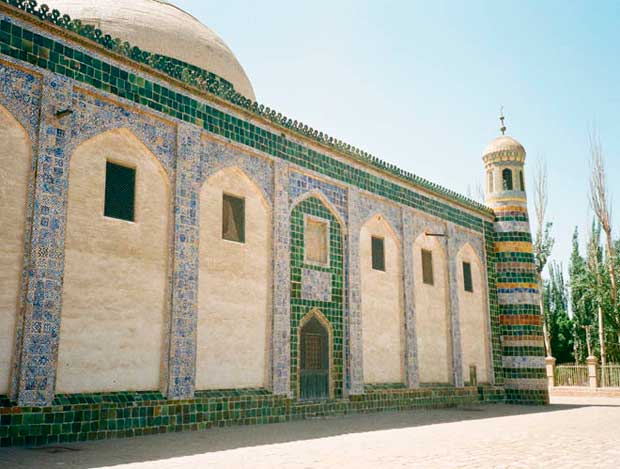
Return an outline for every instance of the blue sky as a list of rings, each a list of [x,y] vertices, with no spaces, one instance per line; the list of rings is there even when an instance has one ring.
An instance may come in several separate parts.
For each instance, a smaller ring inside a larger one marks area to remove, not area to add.
[[[518,139],[527,149],[526,177],[530,185],[537,159],[545,157],[549,171],[549,219],[554,222],[555,245],[553,258],[567,262],[574,225],[584,233],[593,217],[587,201],[588,131],[594,124],[603,141],[611,183],[620,180],[620,1],[452,1],[322,1],[178,0],[174,1],[220,34],[238,57],[253,84],[259,102],[428,179],[463,193],[483,180],[482,150],[498,133],[499,107],[504,106],[509,134]],[[620,203],[619,192],[610,184],[615,207]],[[614,219],[620,227],[620,214]]]

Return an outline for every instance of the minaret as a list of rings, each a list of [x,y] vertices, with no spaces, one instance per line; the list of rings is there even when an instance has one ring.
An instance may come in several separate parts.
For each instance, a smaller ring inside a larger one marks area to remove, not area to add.
[[[500,135],[489,144],[482,155],[486,173],[486,204],[494,210],[496,217],[494,226],[495,236],[495,264],[499,319],[502,349],[502,363],[507,400],[512,403],[535,404],[549,403],[545,368],[545,358],[542,321],[539,304],[539,295],[527,206],[524,170],[526,154],[524,147],[516,140],[506,134],[503,112],[500,116]]]

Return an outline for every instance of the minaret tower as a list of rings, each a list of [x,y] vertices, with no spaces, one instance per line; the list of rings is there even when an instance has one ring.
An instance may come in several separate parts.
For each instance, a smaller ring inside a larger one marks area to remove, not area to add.
[[[486,172],[486,204],[494,210],[496,217],[494,227],[496,281],[502,349],[502,363],[507,400],[512,403],[541,404],[549,402],[545,369],[545,358],[542,321],[539,304],[539,295],[527,206],[524,170],[526,151],[519,142],[507,135],[503,111],[500,116],[500,135],[491,142],[484,151],[483,160]]]

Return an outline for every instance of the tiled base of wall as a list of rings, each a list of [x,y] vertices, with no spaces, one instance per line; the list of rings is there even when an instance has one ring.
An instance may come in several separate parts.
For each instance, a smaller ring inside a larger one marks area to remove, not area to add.
[[[418,407],[447,407],[482,402],[505,402],[504,389],[497,387],[482,386],[457,389],[448,387],[414,389],[382,389],[340,400],[319,402],[299,402],[283,397],[275,396],[263,389],[198,392],[194,400],[170,401],[157,392],[68,395],[58,395],[51,407],[18,407],[10,404],[5,396],[0,396],[0,446],[31,446],[69,442],[138,436],[160,433],[196,430],[235,425],[249,425],[282,422],[320,416],[335,416],[351,414],[407,410]]]
[[[525,389],[505,389],[505,402],[509,404],[524,405],[545,405],[549,404],[549,394],[547,390]]]

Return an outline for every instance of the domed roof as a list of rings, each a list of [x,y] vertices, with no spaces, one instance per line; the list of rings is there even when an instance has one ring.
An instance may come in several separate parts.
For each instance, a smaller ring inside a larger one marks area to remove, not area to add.
[[[255,100],[253,88],[244,70],[230,49],[218,35],[185,11],[164,0],[46,0],[45,3],[61,12],[98,28],[104,33],[127,42],[146,51],[174,58],[206,70],[215,74],[231,83],[237,92],[246,97]]]
[[[494,139],[484,150],[483,155],[484,156],[497,153],[516,153],[521,155],[525,155],[525,149],[518,141],[511,137],[505,135],[501,135]]]

